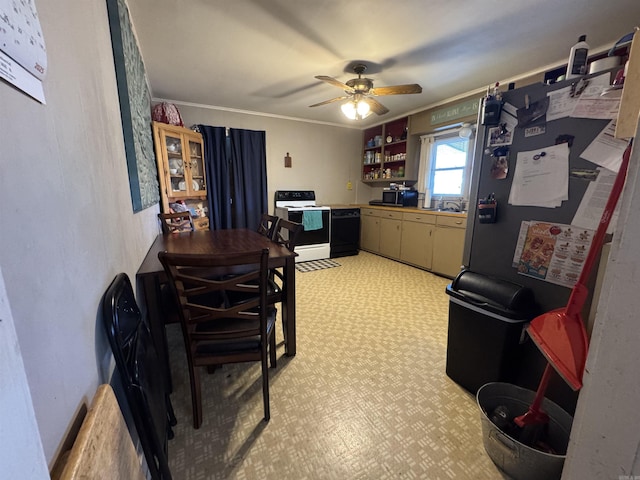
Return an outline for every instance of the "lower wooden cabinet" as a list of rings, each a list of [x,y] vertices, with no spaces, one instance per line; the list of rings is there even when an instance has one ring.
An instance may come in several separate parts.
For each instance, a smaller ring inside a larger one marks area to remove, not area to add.
[[[392,210],[369,208],[361,208],[361,249],[378,254],[452,278],[459,273],[462,262],[466,225],[466,217],[458,215],[440,215],[418,211],[404,212],[400,209]]]
[[[361,249],[374,253],[378,253],[380,244],[380,218],[379,216],[380,212],[374,209],[361,208],[361,232],[360,245]]]
[[[402,221],[402,213],[398,212],[385,211],[380,218],[380,237],[379,254],[395,259],[399,259],[400,257]]]
[[[432,265],[433,235],[435,229],[436,217],[433,215],[413,214],[404,213],[403,217],[400,256],[400,260],[407,263],[427,269],[431,269]]]
[[[437,223],[434,236],[433,249],[432,271],[450,277],[455,277],[461,270],[466,228],[466,218],[437,216]]]

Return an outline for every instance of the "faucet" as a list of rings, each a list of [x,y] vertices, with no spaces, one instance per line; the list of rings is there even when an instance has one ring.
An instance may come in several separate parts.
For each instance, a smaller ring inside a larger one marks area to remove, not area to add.
[[[448,201],[444,202],[445,210],[449,210],[457,212],[460,212],[464,210],[465,204],[464,199],[462,196],[459,201],[459,202],[452,201]],[[449,205],[453,205],[453,208],[449,207]]]
[[[458,212],[461,211],[461,204],[457,202],[451,201],[446,201],[445,204],[445,209],[443,210],[450,210]],[[449,205],[453,205],[454,206],[453,208],[449,207]]]

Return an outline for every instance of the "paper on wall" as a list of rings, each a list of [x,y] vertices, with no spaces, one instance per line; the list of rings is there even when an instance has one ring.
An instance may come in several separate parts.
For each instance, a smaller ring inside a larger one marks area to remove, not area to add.
[[[43,89],[42,82],[28,72],[27,70],[0,51],[0,77],[42,103],[46,103]]]
[[[47,58],[45,45],[40,24],[36,10],[34,0],[0,0],[0,78],[2,78],[41,102],[45,103],[42,81],[46,73],[47,67]]]
[[[40,24],[35,5],[34,0],[0,0],[0,49],[31,74],[40,80],[45,77],[47,66],[47,58],[45,45]]]

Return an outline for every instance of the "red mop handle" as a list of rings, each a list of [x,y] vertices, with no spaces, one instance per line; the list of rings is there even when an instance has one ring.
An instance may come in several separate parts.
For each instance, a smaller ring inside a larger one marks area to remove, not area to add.
[[[533,401],[528,410],[524,414],[514,418],[514,423],[520,427],[524,427],[528,425],[535,424],[548,423],[549,419],[548,415],[541,409],[542,403],[544,399],[546,390],[553,371],[551,364],[547,363]]]
[[[573,289],[566,308],[567,314],[578,314],[581,309],[588,294],[588,290],[585,285],[591,272],[592,266],[596,259],[603,242],[608,227],[623,188],[625,180],[632,148],[633,139],[632,138],[624,152],[622,161],[600,221],[598,228],[594,236],[586,259],[580,275]],[[579,310],[573,313],[573,309]]]

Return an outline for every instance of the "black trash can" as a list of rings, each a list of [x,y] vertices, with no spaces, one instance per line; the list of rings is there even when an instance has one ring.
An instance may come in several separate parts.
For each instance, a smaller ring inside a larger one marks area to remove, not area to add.
[[[446,373],[454,381],[475,395],[481,386],[490,382],[515,382],[520,366],[521,344],[526,339],[525,326],[538,314],[533,293],[530,289],[507,281],[464,270],[445,289],[450,298],[447,349]]]

